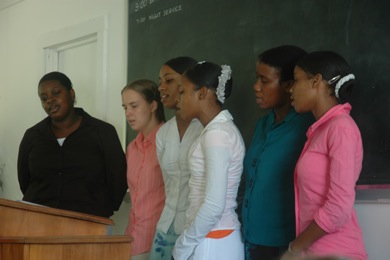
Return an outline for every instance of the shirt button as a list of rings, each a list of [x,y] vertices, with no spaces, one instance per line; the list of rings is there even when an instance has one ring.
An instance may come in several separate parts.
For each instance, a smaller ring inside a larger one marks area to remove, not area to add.
[[[257,159],[254,159],[252,163],[252,166],[255,167],[257,162]]]
[[[58,175],[62,175],[62,172],[59,172]]]
[[[245,202],[244,206],[247,208],[248,208],[248,199],[246,199]]]
[[[250,179],[249,184],[250,189],[253,185],[253,179]]]

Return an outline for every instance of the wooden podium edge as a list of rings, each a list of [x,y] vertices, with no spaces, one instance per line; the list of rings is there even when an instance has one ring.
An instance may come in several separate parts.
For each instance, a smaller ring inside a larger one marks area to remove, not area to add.
[[[0,198],[0,204],[9,207],[36,212],[44,214],[71,218],[88,221],[98,223],[109,225],[114,225],[114,221],[108,218],[82,213],[66,210],[53,208],[35,204],[27,203],[29,202],[13,201],[9,200]]]
[[[43,236],[25,237],[19,236],[21,237],[0,237],[0,244],[8,243],[9,244],[91,244],[108,243],[106,242],[115,243],[129,243],[133,242],[133,238],[131,236],[119,235],[109,236],[105,236],[99,235],[101,236]]]

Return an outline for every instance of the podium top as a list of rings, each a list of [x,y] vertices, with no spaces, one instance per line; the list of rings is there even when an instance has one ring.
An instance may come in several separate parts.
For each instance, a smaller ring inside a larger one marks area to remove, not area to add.
[[[36,204],[28,203],[30,202],[14,201],[0,198],[0,205],[27,211],[35,212],[43,214],[58,216],[76,219],[108,225],[113,225],[114,223],[112,219],[77,212],[49,207]]]
[[[133,240],[132,236],[118,235],[113,235],[111,236],[49,236],[27,237],[0,237],[0,243],[21,244],[81,244],[92,243],[96,244],[107,243],[126,243],[130,244]]]

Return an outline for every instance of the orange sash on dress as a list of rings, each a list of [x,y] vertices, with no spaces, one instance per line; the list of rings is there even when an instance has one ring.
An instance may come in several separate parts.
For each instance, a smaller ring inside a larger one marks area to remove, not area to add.
[[[217,239],[223,238],[231,234],[234,230],[213,230],[215,231],[210,231],[206,236],[206,238],[210,238]]]

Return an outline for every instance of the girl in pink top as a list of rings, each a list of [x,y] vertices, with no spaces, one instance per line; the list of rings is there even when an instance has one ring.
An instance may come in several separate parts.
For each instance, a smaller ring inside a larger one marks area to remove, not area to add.
[[[295,82],[291,90],[293,100],[292,104],[297,112],[301,113],[311,111],[317,120],[307,131],[307,141],[296,166],[295,175],[295,196],[296,204],[297,238],[290,243],[288,252],[281,259],[298,259],[299,255],[336,256],[362,260],[367,259],[362,234],[354,208],[355,194],[355,184],[358,179],[362,165],[363,149],[359,129],[349,114],[351,107],[350,103],[345,103],[347,95],[354,84],[354,76],[345,60],[338,54],[328,51],[312,52],[304,57],[297,63],[294,72],[294,78]]]
[[[131,235],[134,239],[132,246],[132,259],[142,260],[149,259],[149,253],[151,249],[152,241],[156,230],[156,226],[164,206],[165,195],[163,178],[159,164],[157,159],[155,138],[157,131],[165,121],[163,106],[161,102],[157,85],[153,81],[147,80],[137,80],[126,86],[122,91],[122,105],[125,111],[126,119],[132,129],[139,132],[136,138],[128,145],[126,154],[128,167],[127,168],[127,179],[131,200],[131,208],[128,225],[125,232],[126,235]]]

